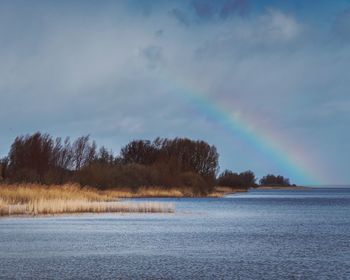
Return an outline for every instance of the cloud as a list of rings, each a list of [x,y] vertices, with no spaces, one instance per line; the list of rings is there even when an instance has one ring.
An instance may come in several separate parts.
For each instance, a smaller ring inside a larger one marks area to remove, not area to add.
[[[243,16],[247,15],[250,11],[250,5],[248,0],[228,0],[224,2],[220,12],[220,17],[225,19],[231,16],[232,15],[239,14],[237,15]]]
[[[190,24],[190,22],[187,16],[184,12],[177,8],[174,8],[169,11],[169,14],[174,17],[182,24],[186,26],[189,26]]]
[[[232,18],[223,25],[219,23],[213,24],[207,28],[213,36],[208,36],[203,43],[198,46],[195,52],[198,59],[202,59],[206,56],[212,57],[214,56],[231,55],[240,60],[247,57],[248,58],[257,54],[262,54],[275,53],[280,51],[284,52],[298,49],[306,46],[308,39],[306,36],[307,32],[307,28],[295,18],[278,10],[268,9],[262,14],[251,19],[241,18]]]
[[[291,16],[289,16],[282,12],[274,9],[269,9],[265,15],[261,19],[262,33],[266,34],[265,35],[267,40],[271,40],[288,41],[295,39],[300,33],[301,28],[301,24],[298,23],[296,19]]]
[[[190,9],[185,5],[179,4],[176,8],[172,8],[169,12],[170,15],[176,18],[179,22],[187,27],[191,25],[196,25],[200,24],[204,22],[217,21],[223,21],[235,16],[244,17],[250,13],[250,0],[220,0],[216,1],[202,0],[192,0],[190,5]]]
[[[249,0],[230,0],[208,1],[202,1],[194,0],[192,2],[192,6],[197,17],[202,20],[206,20],[214,18],[221,19],[226,19],[234,15],[243,16],[247,15],[250,11],[250,5]]]
[[[194,0],[192,3],[193,6],[197,16],[200,18],[211,18],[214,14],[214,4],[212,1],[204,0],[205,1]]]
[[[207,99],[225,112],[248,124],[264,137],[279,139],[286,153],[294,155],[297,150],[309,155],[310,161],[304,163],[318,170],[342,171],[342,180],[350,180],[345,169],[349,161],[347,143],[338,139],[347,139],[343,131],[349,120],[348,71],[350,50],[342,44],[324,45],[327,36],[296,16],[275,7],[254,14],[250,12],[248,1],[235,0],[212,2],[169,2],[146,8],[146,16],[139,7],[130,8],[121,4],[83,11],[77,9],[69,13],[66,7],[52,7],[41,14],[35,9],[25,12],[22,17],[17,17],[18,10],[7,11],[8,16],[1,18],[0,72],[0,117],[3,121],[0,126],[5,135],[0,141],[0,152],[4,153],[13,137],[19,134],[40,130],[54,134],[76,136],[89,133],[100,142],[116,150],[132,138],[143,138],[184,136],[203,139],[219,147],[223,168],[254,169],[260,176],[271,170],[283,172],[279,166],[266,160],[260,152],[244,143],[239,134],[233,136],[188,98],[189,93]],[[326,161],[328,157],[337,158],[342,164]],[[337,148],[327,152],[326,146]],[[38,24],[29,23],[35,18]],[[333,179],[331,174],[324,181]],[[12,29],[16,36],[10,34]]]
[[[148,65],[150,68],[154,68],[159,64],[163,62],[162,49],[161,47],[153,45],[147,47],[142,50],[142,55],[146,58],[148,62]]]
[[[345,9],[345,10],[338,14],[333,23],[332,30],[333,33],[338,41],[345,42],[349,42],[350,38],[350,7],[349,9]]]

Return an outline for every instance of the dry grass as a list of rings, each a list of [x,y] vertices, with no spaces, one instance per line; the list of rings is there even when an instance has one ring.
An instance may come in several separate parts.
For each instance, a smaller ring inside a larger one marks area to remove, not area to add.
[[[52,214],[77,213],[89,212],[90,213],[113,212],[141,212],[145,213],[150,212],[174,212],[174,205],[167,203],[143,202],[143,203],[115,201],[116,197],[120,197],[116,191],[101,191],[91,188],[81,188],[76,185],[46,186],[29,184],[27,185],[0,185],[0,216],[15,215],[29,215]]]
[[[224,195],[236,193],[243,192],[247,192],[247,189],[243,189],[235,188],[220,186],[216,186],[211,194],[207,195],[210,197],[223,197]]]
[[[93,188],[82,188],[78,185],[74,184],[56,185],[47,186],[34,184],[23,184],[19,185],[0,185],[0,197],[8,203],[13,204],[21,203],[21,204],[40,199],[51,200],[57,199],[68,200],[75,200],[98,201],[107,201],[114,200],[112,193],[99,191]]]
[[[109,194],[114,197],[123,198],[133,198],[154,197],[174,197],[178,198],[183,197],[197,197],[190,188],[182,187],[169,189],[165,189],[160,187],[140,187],[137,192],[133,192],[129,189],[122,189],[109,191]],[[212,193],[208,194],[207,197],[223,197],[224,195],[241,192],[246,192],[247,190],[242,188],[242,189],[227,187],[216,186]]]
[[[145,188],[147,187],[140,187],[137,192],[133,192],[129,189],[125,189],[115,190],[109,191],[109,194],[119,198],[133,198],[152,197],[182,197],[189,196],[190,192],[188,190],[186,193],[185,189],[163,189],[159,187]]]

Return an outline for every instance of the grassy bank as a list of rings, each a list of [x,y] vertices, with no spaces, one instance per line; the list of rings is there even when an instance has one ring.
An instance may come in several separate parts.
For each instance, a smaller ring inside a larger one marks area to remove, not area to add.
[[[121,199],[126,198],[175,197],[175,198],[186,197],[197,197],[190,188],[178,188],[166,189],[159,187],[142,187],[135,191],[126,188],[101,191],[94,188],[82,187],[74,184],[56,185],[44,186],[46,185],[28,184],[12,185],[0,184],[0,216],[19,215],[37,215],[54,214],[77,213],[92,213],[115,212],[125,213],[130,212],[138,212],[151,213],[162,212],[167,213],[174,212],[174,205],[170,203],[142,202],[128,202]],[[245,189],[218,186],[206,197],[222,197],[228,194],[243,192],[248,191]],[[306,188],[297,186],[261,186],[257,188],[263,190],[280,189],[297,190]]]
[[[163,212],[165,213],[174,212],[174,205],[169,203],[142,202],[142,203],[120,201],[116,201],[116,197],[122,197],[120,193],[116,191],[101,191],[91,188],[82,188],[76,185],[48,186],[30,184],[26,185],[22,184],[20,185],[0,185],[0,216],[17,215],[33,215],[54,214],[77,213],[88,213],[119,212],[123,213],[132,212],[137,212],[150,213]]]
[[[235,188],[220,186],[216,186],[218,187],[215,187],[213,192],[208,195],[210,197],[222,197],[228,194],[232,194],[237,193],[246,192],[249,190],[245,188]]]
[[[184,189],[166,189],[159,187],[141,187],[136,191],[132,191],[132,190],[127,188],[115,190],[111,190],[110,192],[113,193],[114,197],[123,198],[137,198],[158,197],[173,197],[177,198],[184,197],[189,197],[193,196],[193,194],[190,190]]]
[[[174,198],[189,197],[222,197],[227,194],[241,192],[246,192],[248,189],[235,188],[216,186],[212,192],[205,196],[201,196],[195,193],[189,188],[183,187],[166,189],[159,187],[143,187],[139,188],[135,193],[129,189],[125,189],[115,190],[111,191],[115,197],[122,198],[143,198],[156,197],[163,198],[170,197]]]
[[[163,212],[165,213],[174,212],[174,205],[170,203],[142,202],[129,202],[121,200],[124,198],[177,197],[194,197],[196,196],[189,187],[166,189],[159,187],[142,187],[135,191],[126,188],[122,189],[101,191],[94,188],[81,187],[75,184],[55,185],[48,186],[33,184],[24,184],[14,185],[0,184],[0,216],[19,215],[35,215],[54,214],[77,213],[88,213],[119,212],[123,213],[130,212]],[[213,192],[208,195],[208,197],[221,197],[229,193],[242,192],[247,191],[243,189],[235,189],[227,187],[216,187]]]

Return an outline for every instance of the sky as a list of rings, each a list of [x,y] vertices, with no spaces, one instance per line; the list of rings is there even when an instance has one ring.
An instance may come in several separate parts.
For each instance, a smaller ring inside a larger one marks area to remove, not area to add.
[[[16,136],[39,131],[56,136],[76,137],[89,134],[98,144],[107,146],[117,154],[122,146],[134,139],[153,139],[157,137],[185,137],[204,140],[217,147],[220,157],[220,170],[230,169],[237,172],[253,170],[258,177],[271,173],[284,175],[296,184],[350,184],[350,73],[350,1],[278,0],[154,1],[11,1],[0,1],[0,156],[5,156]]]

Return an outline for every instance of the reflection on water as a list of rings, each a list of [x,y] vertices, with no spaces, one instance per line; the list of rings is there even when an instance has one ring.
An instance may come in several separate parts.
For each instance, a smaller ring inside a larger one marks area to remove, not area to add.
[[[10,278],[27,279],[39,278],[74,279],[80,278],[91,279],[99,278],[110,279],[182,279],[186,278],[199,279],[350,279],[350,189],[316,189],[303,191],[253,191],[246,194],[234,195],[219,199],[214,198],[202,199],[155,199],[151,200],[172,201],[176,204],[176,214],[108,214],[37,218],[8,218],[0,219],[0,279]]]

